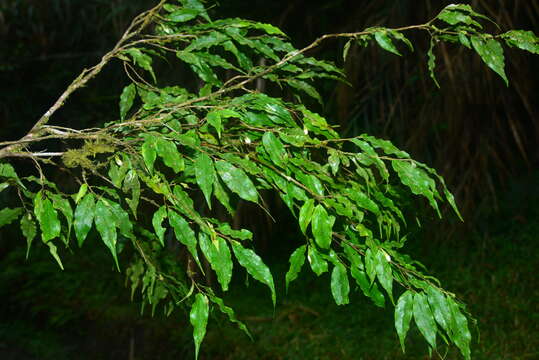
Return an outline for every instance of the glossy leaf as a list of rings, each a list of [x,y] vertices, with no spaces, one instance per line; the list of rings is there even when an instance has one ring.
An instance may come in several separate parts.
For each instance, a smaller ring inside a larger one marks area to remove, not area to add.
[[[471,340],[471,336],[470,332],[468,328],[468,322],[466,318],[462,313],[459,308],[458,304],[452,299],[448,299],[448,304],[450,309],[451,319],[451,338],[455,344],[460,350],[464,358],[468,360],[471,358],[470,345]]]
[[[102,198],[97,201],[95,208],[95,217],[94,219],[97,231],[98,231],[104,244],[108,247],[112,255],[118,270],[119,270],[119,266],[117,256],[116,248],[117,238],[116,225],[112,219],[114,219],[112,211],[110,206],[104,198]]]
[[[435,62],[436,58],[433,51],[435,43],[434,39],[431,38],[430,45],[429,49],[427,53],[428,59],[428,66],[429,74],[431,78],[434,82],[437,87],[440,88],[440,86],[437,80],[434,72],[435,68]]]
[[[379,46],[383,48],[385,50],[394,54],[401,56],[400,52],[397,49],[393,43],[389,35],[389,31],[385,30],[382,29],[377,31],[374,34],[375,39]]]
[[[200,232],[199,237],[200,248],[208,261],[211,267],[215,272],[217,276],[217,279],[223,290],[223,291],[227,291],[232,276],[233,264],[230,251],[227,242],[218,236],[215,241],[211,241],[206,234]]]
[[[203,269],[198,257],[197,246],[197,240],[194,232],[191,228],[186,220],[174,211],[170,210],[169,209],[168,214],[169,222],[173,229],[177,240],[184,245],[185,245],[199,267],[201,269]]]
[[[266,151],[269,155],[273,163],[280,167],[284,167],[287,161],[288,155],[283,144],[281,142],[272,132],[266,132],[262,138],[262,143]]]
[[[451,324],[451,313],[449,305],[445,295],[437,289],[432,286],[428,286],[426,290],[427,299],[433,313],[435,319],[438,324],[449,334],[451,330],[450,326]]]
[[[62,271],[64,268],[60,258],[57,252],[57,248],[53,242],[51,241],[47,242],[47,246],[48,244],[50,254],[51,254],[58,264]]]
[[[309,246],[308,249],[308,255],[307,257],[312,270],[317,276],[319,276],[323,273],[327,272],[328,270],[328,266],[327,262],[322,256],[313,246]]]
[[[507,45],[511,46],[515,46],[520,49],[527,51],[534,54],[539,54],[539,38],[532,31],[516,30],[512,30],[500,35],[506,41]]]
[[[141,153],[143,157],[145,163],[150,172],[153,171],[154,164],[157,157],[156,141],[155,137],[151,136],[147,136],[141,148]]]
[[[258,202],[258,194],[256,188],[253,183],[243,170],[227,162],[221,160],[214,163],[219,175],[229,189],[238,194],[241,198],[253,202]]]
[[[376,253],[374,261],[375,261],[375,269],[378,280],[382,286],[386,291],[392,300],[392,289],[393,277],[391,267],[388,258],[390,256],[381,249],[379,249]]]
[[[94,220],[95,214],[95,200],[93,194],[89,193],[90,194],[85,195],[77,206],[75,211],[74,218],[74,224],[75,234],[80,248],[83,244],[85,239],[92,226]]]
[[[288,287],[291,282],[297,279],[298,275],[302,268],[304,264],[305,260],[306,245],[302,245],[294,251],[291,255],[289,260],[290,266],[285,276],[285,283],[286,291],[288,291]]]
[[[342,264],[338,264],[334,266],[331,276],[331,291],[334,299],[337,305],[344,305],[349,303],[349,297],[348,297],[350,289],[346,268]]]
[[[228,317],[229,321],[230,321],[237,324],[239,328],[243,331],[252,339],[252,337],[248,329],[244,323],[237,319],[237,318],[232,308],[229,307],[225,305],[222,299],[216,296],[209,295],[209,300],[218,305],[219,310]]]
[[[59,236],[61,231],[61,225],[57,212],[54,208],[52,202],[48,198],[44,198],[40,191],[34,198],[34,212],[39,223],[42,234],[42,240],[46,243],[51,240]]]
[[[427,341],[432,348],[436,348],[436,336],[437,330],[436,323],[429,305],[427,300],[427,296],[423,293],[415,293],[413,300],[413,311],[415,323],[417,324],[418,328],[423,336]]]
[[[403,352],[405,351],[405,340],[407,333],[409,329],[411,319],[413,314],[414,294],[412,291],[408,290],[402,294],[399,298],[395,307],[395,326]]]
[[[192,305],[189,318],[190,318],[190,322],[193,327],[193,337],[195,345],[195,358],[198,359],[199,350],[206,333],[206,328],[208,320],[209,310],[209,302],[207,296],[199,292],[195,297],[195,301]]]
[[[299,218],[298,220],[302,233],[306,234],[306,230],[308,226],[312,219],[312,217],[314,210],[314,200],[312,199],[308,199],[302,206],[299,213]]]
[[[211,198],[215,176],[215,171],[212,159],[208,155],[204,153],[199,153],[194,162],[196,181],[203,193],[209,208],[211,209]]]
[[[276,295],[274,283],[272,275],[269,269],[258,255],[252,250],[244,248],[238,241],[231,241],[232,247],[234,254],[241,266],[245,268],[250,275],[256,280],[268,286],[271,290],[273,306],[275,306],[276,302]]]
[[[505,66],[505,62],[504,58],[503,49],[499,42],[495,39],[491,38],[486,39],[480,36],[471,36],[471,42],[473,47],[488,67],[497,73],[505,82],[508,86],[508,80],[504,70]]]
[[[156,149],[157,153],[163,160],[164,164],[174,170],[174,172],[178,173],[184,170],[184,162],[183,158],[178,151],[177,147],[173,142],[166,140],[162,138],[156,138]]]
[[[329,249],[332,239],[332,228],[335,221],[335,217],[328,215],[327,211],[323,206],[319,204],[314,209],[312,216],[312,231],[317,245],[324,249]]]

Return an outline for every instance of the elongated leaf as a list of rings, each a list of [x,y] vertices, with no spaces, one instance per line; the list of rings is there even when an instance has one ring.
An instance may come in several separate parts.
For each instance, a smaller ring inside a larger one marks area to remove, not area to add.
[[[423,293],[415,293],[413,301],[413,311],[415,323],[417,324],[418,328],[423,336],[427,341],[432,348],[436,348],[436,336],[437,330],[435,320],[433,316],[432,312],[429,306],[426,295]]]
[[[74,224],[75,234],[80,248],[83,244],[85,239],[92,226],[94,220],[95,214],[95,203],[94,194],[90,193],[85,195],[77,206],[74,216]]]
[[[208,155],[204,153],[199,153],[194,163],[196,181],[203,193],[209,208],[211,209],[211,198],[214,180],[215,178],[215,171],[212,159]]]
[[[383,250],[379,249],[376,253],[375,258],[375,269],[377,276],[378,280],[382,286],[386,291],[392,300],[392,288],[393,278],[392,273],[391,266],[387,258],[388,256]]]
[[[34,212],[39,223],[42,234],[42,240],[46,243],[51,240],[59,236],[61,231],[61,225],[57,212],[54,208],[52,202],[47,198],[43,198],[41,191],[34,197]]]
[[[274,283],[272,275],[269,269],[258,255],[254,251],[244,248],[238,241],[231,241],[233,252],[241,266],[245,268],[250,275],[256,280],[268,286],[271,290],[273,306],[275,306],[276,302],[276,295]]]
[[[279,139],[271,132],[266,132],[262,138],[262,143],[266,151],[269,155],[273,163],[279,166],[284,167],[288,159],[288,155],[283,145]]]
[[[435,70],[435,62],[436,58],[433,51],[435,43],[435,39],[431,38],[430,45],[429,49],[427,53],[428,59],[428,66],[429,74],[431,78],[434,82],[439,89],[441,87],[440,86],[436,78],[434,70]]]
[[[320,204],[315,207],[313,212],[312,219],[312,229],[315,240],[318,246],[324,249],[329,249],[332,239],[332,228],[335,221],[335,217],[329,216],[325,208]]]
[[[195,345],[195,358],[198,359],[199,350],[206,333],[206,328],[208,320],[209,310],[209,302],[207,296],[201,293],[199,293],[195,296],[195,300],[191,308],[190,315],[190,322],[193,327],[193,337]]]
[[[21,217],[20,224],[21,231],[22,233],[25,237],[27,242],[27,246],[26,259],[28,259],[29,253],[33,240],[35,237],[37,233],[36,225],[32,218],[32,217],[31,213],[27,213]]]
[[[314,200],[312,199],[308,199],[303,205],[300,210],[299,217],[298,221],[301,229],[302,233],[306,234],[306,231],[307,227],[311,221],[314,210]]]
[[[451,324],[451,313],[449,305],[445,295],[437,289],[430,285],[426,290],[427,298],[435,319],[438,324],[449,334],[451,330],[450,326]]]
[[[327,272],[328,270],[328,265],[326,260],[322,258],[321,254],[313,247],[315,246],[309,246],[308,249],[308,260],[312,270],[317,276],[319,276],[323,273]]]
[[[435,196],[438,194],[437,192],[435,183],[433,179],[429,177],[427,173],[413,162],[400,160],[391,161],[393,168],[397,173],[402,183],[409,187],[412,192],[417,195],[421,195],[427,198],[430,204],[437,212],[440,217],[441,216]]]
[[[67,232],[67,240],[69,239],[70,235],[71,228],[73,223],[73,211],[70,204],[69,200],[57,194],[52,193],[48,195],[52,198],[53,207],[61,212],[64,216],[66,218],[68,231]]]
[[[130,84],[124,88],[120,97],[120,116],[121,120],[124,120],[127,113],[131,108],[136,94],[136,88],[134,84]]]
[[[202,266],[200,262],[198,257],[197,246],[197,240],[194,232],[189,225],[186,220],[175,212],[171,210],[168,211],[169,223],[173,227],[175,235],[178,241],[186,246],[188,250],[193,257],[200,269],[202,270]]]
[[[164,164],[173,169],[177,173],[178,173],[184,170],[184,162],[183,158],[178,151],[176,145],[172,142],[162,138],[156,138],[156,149],[157,153],[163,160]]]
[[[488,67],[497,73],[505,82],[508,87],[508,80],[504,70],[505,64],[504,58],[503,49],[499,42],[496,40],[491,38],[487,39],[479,36],[471,36],[471,42],[473,47]]]
[[[338,264],[334,266],[331,276],[331,291],[337,305],[344,305],[349,303],[349,297],[348,297],[350,289],[346,268],[342,264]]]
[[[79,189],[79,190],[75,196],[75,204],[78,204],[80,201],[86,194],[88,190],[88,186],[85,182],[84,185],[83,183]]]
[[[413,313],[413,301],[414,293],[409,290],[401,295],[395,307],[395,326],[403,352],[405,352],[405,340],[407,333],[409,329],[410,323]]]
[[[119,270],[119,266],[116,249],[117,238],[116,225],[112,219],[114,219],[114,217],[110,206],[104,198],[97,201],[95,208],[95,222],[96,228],[100,235],[103,242],[109,249],[112,255],[118,270]]]
[[[510,46],[515,46],[522,50],[530,52],[534,54],[539,54],[539,38],[532,31],[516,30],[512,30],[500,35],[506,42]]]
[[[366,272],[369,277],[371,281],[371,283],[375,281],[376,275],[376,259],[375,255],[371,249],[367,249],[366,253],[365,254],[365,266]]]
[[[200,232],[199,237],[200,248],[208,261],[211,267],[216,273],[218,281],[222,287],[223,291],[227,291],[232,276],[233,264],[230,251],[227,243],[224,239],[217,237],[214,242],[210,240],[206,234]]]
[[[62,271],[64,268],[60,258],[57,252],[57,248],[52,241],[48,241],[47,244],[49,248],[49,251],[50,253],[57,262]]]
[[[243,170],[225,161],[220,160],[220,161],[215,162],[215,166],[218,173],[221,178],[230,190],[238,194],[241,198],[253,202],[258,202],[258,194],[256,188],[253,183]]]
[[[156,142],[156,138],[152,136],[147,136],[141,148],[141,153],[143,157],[145,163],[150,172],[153,171],[154,164],[157,157]]]
[[[188,9],[182,8],[184,9],[178,10],[173,12],[167,16],[166,17],[167,20],[178,23],[186,22],[195,18],[199,15],[199,11],[194,9]]]
[[[319,104],[323,105],[323,101],[321,96],[319,92],[317,91],[315,87],[304,81],[294,79],[290,79],[286,81],[290,86],[298,90],[300,90],[304,92],[309,96],[315,99]]]
[[[455,344],[460,350],[465,359],[469,360],[471,358],[470,349],[471,336],[470,332],[468,328],[468,323],[466,318],[461,312],[457,303],[453,299],[447,298],[451,316],[451,338]]]
[[[383,295],[380,291],[375,283],[371,284],[365,272],[361,270],[356,266],[351,266],[351,274],[356,281],[365,296],[369,297],[373,301],[376,306],[383,308],[385,307],[385,299]]]
[[[216,296],[209,295],[209,300],[218,305],[219,310],[223,313],[228,316],[229,321],[230,321],[237,324],[239,328],[243,331],[252,339],[253,339],[248,329],[244,323],[237,319],[233,309],[225,305],[222,299]]]
[[[393,43],[391,39],[387,30],[379,30],[374,33],[374,36],[376,41],[380,47],[381,47],[385,50],[394,54],[401,56],[400,52],[397,49]]]
[[[163,220],[167,217],[167,210],[165,206],[161,206],[154,214],[152,219],[152,223],[155,233],[157,236],[162,246],[164,246],[164,235],[166,231],[166,230],[162,225]]]
[[[140,49],[136,48],[130,48],[126,50],[123,51],[128,54],[130,54],[135,64],[141,68],[148,71],[151,75],[154,81],[155,82],[156,82],[156,78],[152,67],[152,57],[142,52]]]
[[[0,227],[10,224],[13,221],[19,218],[23,211],[24,213],[24,208],[15,208],[13,209],[9,208],[5,208],[1,210],[0,211]]]
[[[289,260],[290,264],[289,270],[287,272],[285,276],[286,291],[288,291],[288,287],[290,283],[296,279],[304,264],[305,260],[306,245],[302,245],[294,251],[291,255]]]

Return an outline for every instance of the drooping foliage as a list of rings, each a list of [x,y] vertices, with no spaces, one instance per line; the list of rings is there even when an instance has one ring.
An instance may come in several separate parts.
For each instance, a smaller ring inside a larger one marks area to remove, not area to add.
[[[341,70],[331,63],[307,56],[307,52],[332,37],[349,39],[342,52],[345,59],[351,45],[376,46],[397,56],[415,49],[404,33],[423,29],[431,38],[427,65],[435,84],[435,58],[432,49],[439,41],[456,42],[475,50],[484,63],[506,81],[502,43],[534,53],[539,52],[538,38],[531,32],[514,30],[498,35],[483,33],[480,21],[489,20],[466,5],[449,5],[428,23],[395,29],[376,27],[355,33],[326,35],[299,51],[281,30],[271,25],[239,19],[212,20],[199,0],[162,1],[154,8],[136,17],[116,46],[94,67],[83,71],[22,140],[0,143],[0,190],[16,194],[19,202],[1,206],[0,226],[18,223],[29,247],[38,236],[62,268],[57,246],[89,246],[85,242],[93,231],[110,251],[115,268],[125,270],[133,295],[138,292],[154,312],[159,304],[168,315],[177,307],[188,308],[197,357],[211,309],[221,312],[248,334],[248,330],[219,296],[228,289],[235,268],[243,268],[252,278],[268,287],[274,307],[277,296],[272,272],[252,247],[253,231],[234,227],[233,217],[241,201],[251,203],[270,213],[262,194],[271,192],[280,198],[297,221],[304,241],[290,256],[290,268],[285,277],[287,289],[307,265],[316,275],[331,272],[330,292],[338,305],[348,304],[350,291],[359,290],[381,308],[388,303],[395,305],[395,325],[403,350],[412,319],[431,349],[436,349],[439,340],[458,347],[464,358],[470,358],[471,335],[464,306],[401,250],[407,241],[403,233],[407,217],[402,211],[404,202],[425,200],[440,217],[440,205],[447,202],[460,217],[455,202],[444,181],[433,169],[413,159],[390,142],[364,134],[353,138],[342,138],[324,117],[306,107],[311,100],[324,103],[316,87],[318,80],[346,81]],[[122,61],[129,82],[120,95],[118,118],[99,128],[73,129],[51,125],[51,117],[74,91],[83,86],[111,60]],[[159,75],[163,68],[189,69],[199,85],[191,88]],[[61,188],[48,175],[51,164],[74,179],[73,187]],[[35,167],[33,175],[19,176],[14,158],[27,158]],[[39,151],[49,139],[64,141],[68,145],[60,151]],[[203,279],[213,270],[218,284],[211,286]],[[120,261],[126,248],[132,249],[133,257]],[[259,85],[260,79],[269,85],[265,94]],[[181,261],[177,251],[183,251],[187,260]]]

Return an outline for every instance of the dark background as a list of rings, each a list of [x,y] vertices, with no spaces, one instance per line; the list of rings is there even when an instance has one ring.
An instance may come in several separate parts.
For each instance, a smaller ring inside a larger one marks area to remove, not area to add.
[[[333,83],[321,85],[325,106],[316,109],[333,122],[346,137],[366,132],[389,140],[442,173],[462,210],[466,222],[461,223],[449,213],[443,221],[427,215],[420,232],[415,233],[408,252],[425,263],[450,291],[454,291],[467,303],[479,324],[473,331],[475,340],[481,330],[481,343],[474,342],[476,359],[539,359],[539,297],[537,276],[539,247],[538,134],[539,64],[537,56],[506,48],[506,71],[511,83],[508,88],[471,50],[443,44],[436,49],[439,90],[427,75],[426,58],[428,39],[422,34],[412,34],[415,51],[400,58],[373,46],[363,49],[351,47],[349,59],[343,64],[340,41],[326,43],[311,55],[334,61],[346,70],[351,86]],[[138,316],[140,303],[131,301],[122,274],[111,272],[110,256],[94,243],[65,258],[66,272],[59,271],[46,251],[36,244],[26,262],[25,242],[14,228],[0,229],[0,299],[0,359],[147,359],[192,358],[191,331],[182,313],[166,318],[160,314]],[[13,140],[25,134],[83,68],[93,66],[117,41],[133,16],[153,5],[153,0],[3,0],[0,4],[0,141]],[[367,359],[424,358],[426,346],[412,333],[407,355],[402,355],[392,327],[391,310],[379,310],[358,295],[349,306],[338,308],[331,303],[327,278],[315,279],[305,272],[287,297],[281,290],[281,303],[272,317],[271,305],[259,306],[268,296],[253,284],[246,291],[240,278],[228,299],[252,329],[257,341],[253,343],[220,320],[209,327],[201,358],[216,359],[264,358],[269,359]],[[211,8],[212,18],[241,17],[279,25],[299,48],[325,33],[357,31],[370,26],[394,27],[422,23],[435,16],[449,1],[306,1],[227,0]],[[127,80],[118,64],[111,64],[85,88],[74,94],[53,120],[55,124],[80,129],[98,125],[118,117],[118,96]],[[514,28],[539,31],[539,2],[520,0],[477,0],[466,2],[496,21],[503,31]],[[288,255],[279,253],[296,232],[278,233],[270,228],[258,244],[276,271],[274,275],[282,284]],[[500,31],[491,24],[484,24],[490,32]],[[448,358],[458,358],[450,351]]]

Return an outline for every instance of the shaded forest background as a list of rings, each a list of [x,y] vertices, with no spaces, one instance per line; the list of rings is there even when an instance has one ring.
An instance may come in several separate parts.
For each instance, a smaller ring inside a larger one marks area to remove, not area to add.
[[[539,296],[537,275],[539,246],[538,136],[539,64],[537,57],[506,48],[506,69],[510,82],[509,88],[468,49],[444,45],[436,48],[439,90],[428,76],[426,64],[427,38],[415,33],[412,39],[416,51],[399,58],[374,46],[350,49],[350,58],[343,65],[340,42],[327,42],[312,55],[331,60],[345,68],[350,84],[320,83],[326,105],[310,104],[334,123],[345,136],[366,133],[392,140],[396,145],[439,171],[455,194],[466,221],[462,224],[452,215],[442,221],[415,206],[423,227],[410,229],[414,238],[409,249],[439,277],[444,285],[468,303],[482,333],[482,342],[476,345],[476,359],[531,359],[539,357]],[[111,273],[111,262],[99,246],[71,249],[77,256],[65,257],[67,272],[61,273],[47,254],[35,246],[29,261],[25,261],[25,242],[13,229],[2,229],[0,236],[0,296],[6,301],[0,312],[0,356],[5,359],[87,358],[79,350],[84,349],[92,359],[130,358],[147,359],[191,357],[190,329],[181,313],[168,319],[160,315],[139,317],[137,301],[131,304],[122,274]],[[94,64],[116,43],[133,16],[153,5],[151,0],[4,0],[0,5],[0,141],[21,138],[81,70]],[[337,309],[327,294],[327,279],[312,279],[303,273],[306,280],[286,297],[273,318],[270,308],[260,309],[256,285],[244,290],[240,281],[230,298],[254,330],[257,341],[253,344],[223,323],[212,328],[203,346],[205,359],[267,358],[375,359],[422,358],[426,352],[422,342],[411,346],[407,355],[400,354],[389,311],[379,311],[363,299],[354,299],[359,304]],[[241,17],[279,25],[299,48],[325,33],[357,31],[373,25],[395,27],[426,22],[452,1],[407,0],[403,1],[261,1],[223,0],[210,10],[214,18]],[[75,94],[57,114],[55,124],[78,129],[97,126],[118,117],[118,96],[126,82],[119,64],[109,66],[88,87]],[[539,2],[522,0],[475,0],[466,2],[496,21],[502,29],[539,29]],[[297,230],[291,228],[288,235],[276,234],[275,226],[259,223],[259,246],[284,274],[290,247],[287,243]],[[170,79],[181,79],[182,74],[170,68]]]

